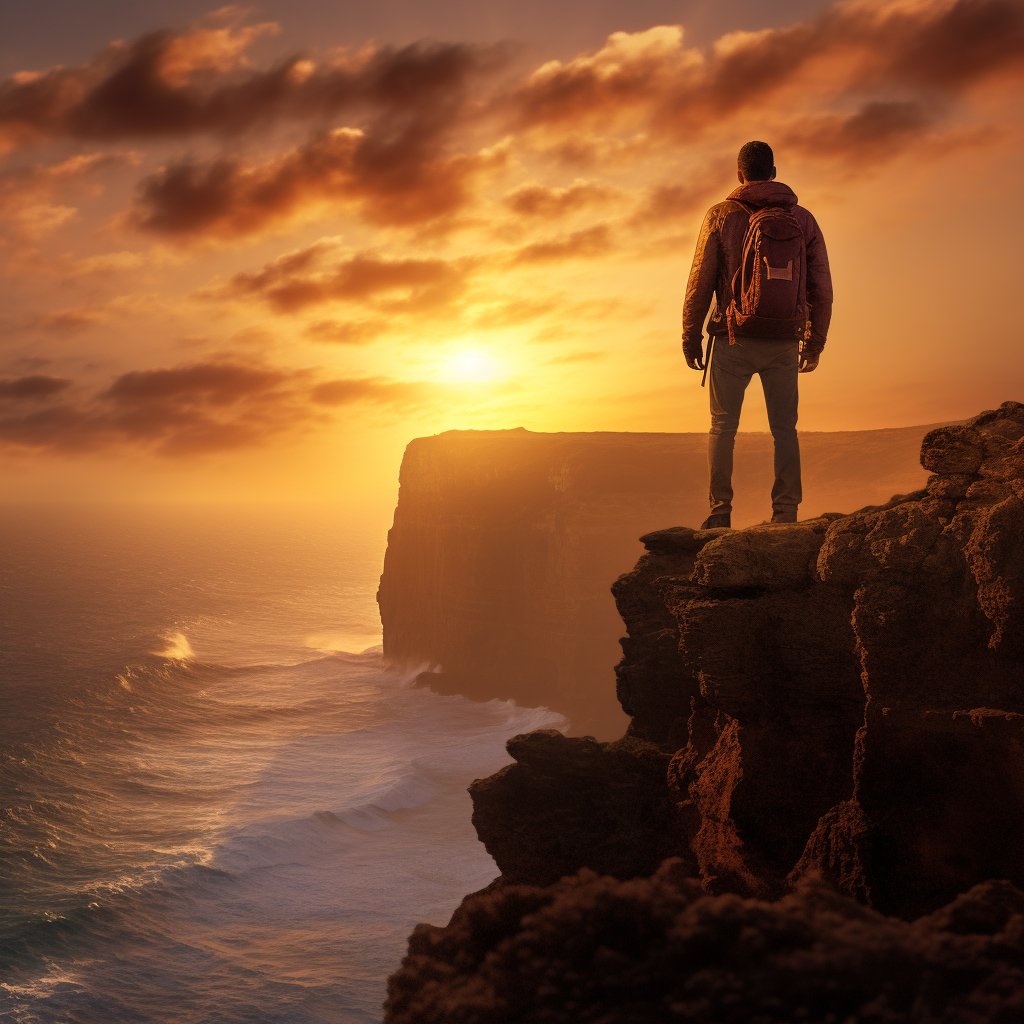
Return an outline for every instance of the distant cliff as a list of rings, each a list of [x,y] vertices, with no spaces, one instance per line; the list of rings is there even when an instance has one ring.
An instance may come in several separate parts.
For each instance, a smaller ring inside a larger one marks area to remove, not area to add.
[[[418,925],[406,961],[389,983],[388,1024],[535,1022],[585,1024],[601,1022],[854,1020],[975,1022],[1024,1019],[1024,596],[1024,404],[1007,403],[962,425],[930,431],[920,447],[926,487],[849,515],[826,515],[794,525],[704,532],[681,526],[644,535],[645,555],[612,588],[628,631],[617,671],[619,696],[632,719],[626,737],[608,744],[546,730],[510,739],[511,765],[471,786],[475,827],[503,874],[487,889],[466,899],[446,928]]]
[[[437,689],[483,699],[512,698],[523,705],[547,705],[569,716],[572,731],[609,738],[620,735],[628,723],[616,700],[612,677],[621,625],[607,584],[637,560],[639,535],[660,524],[698,524],[707,514],[706,434],[536,433],[521,431],[454,431],[411,441],[402,460],[399,497],[378,594],[386,659],[394,663],[438,668],[427,680]],[[803,508],[809,512],[844,511],[924,483],[917,452],[924,427],[887,430],[801,434],[806,497]],[[737,525],[762,520],[770,514],[771,440],[768,434],[740,434],[736,455]]]

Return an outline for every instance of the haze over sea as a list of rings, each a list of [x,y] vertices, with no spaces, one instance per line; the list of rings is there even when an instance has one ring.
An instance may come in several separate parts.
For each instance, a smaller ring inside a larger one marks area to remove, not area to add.
[[[411,676],[383,668],[375,593],[384,554],[386,525],[355,526],[338,516],[269,512],[25,508],[0,511],[0,1019],[25,1024],[380,1022],[386,976],[398,965],[414,922],[444,923],[464,894],[488,883],[498,873],[471,828],[467,783],[508,761],[503,742],[517,731],[562,723],[558,715],[495,701],[483,705],[410,686]]]

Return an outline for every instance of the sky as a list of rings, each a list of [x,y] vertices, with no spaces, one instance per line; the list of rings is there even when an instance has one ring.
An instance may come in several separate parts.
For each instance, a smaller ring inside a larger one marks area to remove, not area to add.
[[[0,7],[0,501],[322,502],[381,516],[393,506],[402,451],[409,439],[450,429],[705,431],[708,395],[682,360],[679,329],[682,298],[703,213],[736,185],[736,150],[755,137],[773,145],[779,175],[817,219],[830,257],[836,302],[819,370],[801,377],[802,430],[869,429],[956,420],[1024,395],[1016,234],[1024,220],[1021,86],[1024,82],[1024,4],[1019,0],[934,0],[744,3],[377,0],[372,4],[301,0],[240,5],[43,0]],[[767,428],[757,382],[749,390],[742,428]]]

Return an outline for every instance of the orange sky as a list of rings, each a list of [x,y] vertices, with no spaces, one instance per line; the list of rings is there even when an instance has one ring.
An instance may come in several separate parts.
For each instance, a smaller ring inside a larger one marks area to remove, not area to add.
[[[820,370],[800,379],[802,429],[871,428],[958,419],[1024,394],[1013,237],[1024,220],[1018,169],[1024,164],[1020,91],[1024,76],[1024,4],[1004,0],[789,5],[791,18],[760,24],[747,4],[710,29],[706,5],[680,4],[679,25],[664,21],[664,4],[630,4],[628,23],[609,4],[593,4],[593,21],[539,22],[534,39],[479,19],[461,36],[453,13],[367,34],[324,27],[299,1],[196,11],[193,22],[110,25],[105,41],[79,51],[66,35],[47,45],[48,21],[8,42],[0,91],[0,268],[5,296],[0,354],[0,500],[83,497],[335,502],[377,513],[392,506],[404,442],[449,428],[522,427],[538,430],[706,430],[707,397],[679,348],[680,302],[703,212],[735,185],[735,151],[751,137],[772,143],[781,179],[818,218],[829,252],[837,301]],[[754,385],[742,427],[764,430],[763,402]],[[682,17],[691,6],[699,34]]]

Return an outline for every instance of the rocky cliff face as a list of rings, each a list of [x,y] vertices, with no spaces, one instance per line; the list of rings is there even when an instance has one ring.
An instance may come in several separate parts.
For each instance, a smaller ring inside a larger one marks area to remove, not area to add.
[[[435,668],[424,680],[439,690],[483,698],[512,698],[525,705],[547,705],[569,716],[572,731],[610,738],[621,735],[629,722],[616,700],[612,676],[621,624],[607,584],[637,560],[637,537],[653,525],[702,520],[706,514],[706,434],[540,433],[513,431],[456,431],[410,442],[402,464],[399,496],[378,595],[386,656],[393,663]],[[803,434],[803,457],[808,485],[805,507],[846,509],[924,482],[916,457],[922,429]],[[736,474],[739,524],[767,517],[772,462],[769,435],[747,434],[738,439]]]
[[[658,1024],[675,1021],[714,1024],[792,1024],[796,1021],[871,1024],[1008,1024],[1024,1019],[1024,894],[1003,881],[980,884],[940,911],[911,923],[875,912],[819,884],[804,884],[777,902],[706,895],[679,861],[667,860],[653,876],[622,881],[586,870],[546,887],[519,884],[500,887],[463,903],[445,930],[417,925],[404,966],[391,980],[386,1019],[390,1024]]]
[[[504,875],[494,888],[466,901],[447,930],[419,926],[403,968],[392,980],[388,1021],[459,1019],[467,1021],[743,1020],[827,1019],[905,1020],[1010,1020],[1021,1011],[1019,978],[1024,949],[996,931],[1024,935],[1024,812],[1024,404],[1007,403],[964,424],[925,435],[920,461],[932,473],[923,489],[849,515],[829,515],[790,526],[702,532],[682,527],[646,534],[644,557],[612,589],[628,631],[616,671],[618,696],[631,721],[625,739],[609,745],[540,732],[509,741],[514,764],[471,786],[478,832]],[[945,957],[946,933],[986,937],[963,955],[963,970],[936,1001],[930,956]],[[871,1002],[868,991],[889,959],[898,965],[896,987]],[[512,998],[530,1003],[510,1018],[491,1013]],[[523,983],[539,960],[554,963],[552,976]],[[738,980],[731,965],[744,956],[754,972]],[[731,990],[728,1014],[715,1001]],[[997,947],[997,963],[981,963]]]

